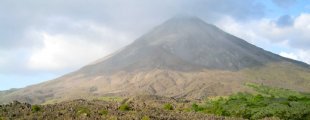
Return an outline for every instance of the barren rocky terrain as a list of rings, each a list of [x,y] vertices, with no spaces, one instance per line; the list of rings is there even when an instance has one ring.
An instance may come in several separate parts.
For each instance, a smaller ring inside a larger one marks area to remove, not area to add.
[[[99,100],[86,100],[80,99],[58,103],[41,105],[33,105],[26,103],[22,103],[15,101],[9,104],[4,105],[0,105],[0,120],[19,119],[24,119],[39,120],[43,119],[54,120],[58,119],[60,120],[64,119],[68,120],[72,119],[93,120],[103,119],[112,120],[191,120],[215,120],[238,119],[236,118],[221,117],[192,111],[190,107],[192,102],[182,99],[177,99],[155,96],[145,95],[129,98],[120,99],[118,98],[107,98]]]

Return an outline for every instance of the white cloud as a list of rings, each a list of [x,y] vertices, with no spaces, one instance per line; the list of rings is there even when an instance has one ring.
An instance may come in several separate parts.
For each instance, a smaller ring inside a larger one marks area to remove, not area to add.
[[[90,59],[94,59],[99,56],[100,52],[102,54],[106,54],[104,50],[97,45],[95,44],[89,43],[86,41],[80,39],[73,36],[57,35],[53,36],[48,34],[49,33],[42,33],[43,39],[44,47],[35,51],[33,55],[31,55],[30,59],[28,64],[31,69],[41,69],[45,70],[48,69],[55,70],[59,70],[72,66],[76,66],[80,64],[80,62],[86,62]]]
[[[236,21],[236,20],[231,17],[227,16],[224,17],[215,23],[216,25],[225,31],[240,38],[242,38],[247,41],[253,44],[255,44],[255,41],[256,43],[259,38],[260,40],[260,36],[257,35],[254,30],[250,27],[248,27],[253,25],[250,23],[245,23],[241,24]]]
[[[43,31],[36,31],[37,36],[42,36],[36,38],[42,38],[43,43],[41,48],[36,48],[31,56],[26,66],[32,70],[56,71],[69,70],[76,69],[81,66],[87,64],[108,54],[125,45],[130,41],[131,37],[127,36],[127,35],[102,26],[87,22],[83,22],[78,24],[76,23],[71,23],[77,26],[84,26],[80,28],[86,28],[93,33],[91,35],[79,34],[60,34],[62,33],[53,34]]]
[[[310,49],[309,47],[310,45],[310,33],[309,35],[310,27],[310,14],[308,14],[304,13],[296,17],[292,26],[282,27],[278,27],[274,21],[270,20],[269,20],[266,22],[257,22],[258,26],[254,26],[254,29],[256,29],[258,35],[263,36],[269,39],[270,41],[275,42],[280,42],[287,41],[288,45],[292,47],[292,48],[301,49]]]
[[[282,27],[278,26],[275,20],[271,19],[262,19],[254,21],[246,22],[241,23],[237,21],[230,17],[225,17],[217,22],[216,24],[225,31],[244,39],[251,43],[268,50],[286,57],[305,62],[310,63],[309,57],[310,55],[310,47],[309,49],[310,43],[310,14],[305,13],[295,17],[293,24],[290,26]]]
[[[291,58],[291,59],[303,61],[309,64],[310,64],[310,51],[306,51],[301,50],[294,52],[281,52],[280,55],[284,57]]]
[[[310,29],[310,23],[309,25],[310,21],[310,14],[309,14],[303,13],[305,14],[302,14],[298,17],[296,18],[294,26],[297,28],[301,29],[308,30]]]
[[[298,56],[297,55],[293,53],[282,52],[281,51],[279,55],[283,56],[284,57],[290,58],[296,60],[298,60]]]

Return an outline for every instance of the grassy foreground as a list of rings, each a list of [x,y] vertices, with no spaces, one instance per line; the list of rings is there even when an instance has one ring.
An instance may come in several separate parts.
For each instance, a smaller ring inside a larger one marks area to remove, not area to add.
[[[276,88],[272,88],[267,86],[248,83],[247,86],[253,88],[257,92],[256,94],[244,93],[240,93],[229,96],[225,98],[221,97],[217,99],[207,100],[206,103],[198,105],[199,104],[193,104],[192,107],[195,111],[213,114],[221,116],[228,116],[239,117],[247,119],[261,119],[265,118],[272,117],[276,119],[295,120],[310,120],[310,95],[305,93],[301,93],[284,89]]]
[[[91,120],[96,119],[119,120],[197,120],[195,119],[204,120],[209,119],[209,120],[238,119],[266,119],[271,120],[275,119],[298,120],[310,120],[310,95],[306,93],[302,93],[280,88],[272,88],[267,86],[250,83],[245,85],[254,89],[257,93],[239,93],[223,97],[213,97],[209,99],[201,100],[189,100],[164,97],[148,95],[138,96],[130,98],[110,97],[103,97],[92,100],[85,100],[81,99],[63,102],[40,105],[32,105],[15,101],[9,104],[4,105],[0,105],[0,120],[15,119],[87,119]]]

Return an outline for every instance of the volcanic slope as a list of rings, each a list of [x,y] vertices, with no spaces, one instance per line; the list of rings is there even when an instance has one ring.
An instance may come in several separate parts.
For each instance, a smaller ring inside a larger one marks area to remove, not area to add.
[[[124,96],[146,94],[159,95],[171,97],[202,98],[210,96],[225,95],[242,91],[251,91],[242,85],[245,83],[250,82],[265,84],[271,86],[287,88],[302,91],[310,91],[310,68],[308,64],[279,56],[255,46],[239,38],[225,32],[213,25],[207,23],[196,17],[174,17],[153,29],[136,40],[131,44],[120,50],[112,54],[86,66],[76,71],[63,76],[54,80],[16,90],[1,92],[0,102],[7,102],[16,99],[20,101],[34,103],[40,103],[54,101],[59,101],[78,98],[92,98],[102,96]]]

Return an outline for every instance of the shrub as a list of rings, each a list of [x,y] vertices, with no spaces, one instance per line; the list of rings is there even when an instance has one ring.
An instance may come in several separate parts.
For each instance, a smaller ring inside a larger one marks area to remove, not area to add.
[[[221,99],[207,101],[204,106],[200,106],[196,104],[191,105],[194,111],[205,111],[203,112],[224,116],[241,117],[247,119],[261,119],[265,118],[274,117],[282,119],[297,120],[309,119],[310,115],[310,98],[308,94],[295,92],[296,91],[291,91],[284,89],[271,88],[266,86],[255,86],[255,89],[259,92],[265,92],[262,94],[258,94],[258,95],[246,93],[240,93],[232,95],[226,98],[219,98]],[[289,92],[289,95],[286,95],[285,92]]]
[[[152,120],[148,117],[150,116],[143,116],[141,120]]]
[[[192,110],[196,112],[201,111],[205,110],[203,109],[205,108],[201,107],[195,103],[193,104],[192,105]]]
[[[89,116],[91,111],[89,109],[85,107],[79,107],[77,113],[79,115]]]
[[[119,108],[119,110],[124,111],[129,111],[130,109],[129,105],[127,104],[122,104]]]
[[[106,116],[108,114],[108,110],[101,110],[100,112],[99,110],[99,115]]]
[[[300,99],[298,97],[294,96],[289,96],[288,99],[290,101],[298,101]]]
[[[173,104],[168,103],[163,105],[165,106],[163,108],[166,110],[173,110],[174,109],[172,105]]]
[[[37,112],[41,110],[40,106],[38,105],[35,105],[31,106],[32,113],[33,112]]]

